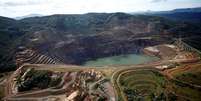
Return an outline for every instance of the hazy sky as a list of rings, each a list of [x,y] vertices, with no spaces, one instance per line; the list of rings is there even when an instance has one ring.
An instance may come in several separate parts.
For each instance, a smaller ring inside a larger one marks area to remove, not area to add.
[[[92,12],[128,12],[145,11],[149,10],[158,11],[169,10],[177,8],[201,7],[201,0],[0,0],[0,16],[14,17],[18,16],[22,16],[30,14],[40,14],[44,15],[55,14],[76,14]]]

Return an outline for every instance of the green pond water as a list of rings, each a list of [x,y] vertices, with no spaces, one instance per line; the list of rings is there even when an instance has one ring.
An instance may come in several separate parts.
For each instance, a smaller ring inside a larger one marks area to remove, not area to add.
[[[140,64],[149,62],[159,60],[159,58],[155,57],[148,56],[144,55],[136,54],[127,54],[129,55],[124,55],[112,56],[103,58],[99,58],[95,60],[88,61],[83,64],[85,66],[98,66],[113,65],[121,65],[136,64]]]

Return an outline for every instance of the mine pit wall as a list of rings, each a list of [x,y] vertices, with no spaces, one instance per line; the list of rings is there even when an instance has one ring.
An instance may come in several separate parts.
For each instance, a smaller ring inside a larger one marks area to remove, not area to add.
[[[62,62],[66,64],[73,64],[80,65],[84,63],[86,61],[95,59],[99,58],[112,56],[126,54],[140,54],[144,53],[141,51],[145,48],[144,47],[157,45],[162,43],[163,42],[152,39],[135,39],[131,40],[127,40],[115,41],[100,43],[95,41],[93,42],[82,42],[74,44],[68,45],[66,45],[62,47],[57,49],[51,48],[50,47],[48,52],[49,56],[52,56],[52,58],[56,57],[60,59],[61,59]]]
[[[37,53],[38,53],[55,61],[56,64],[67,64],[80,65],[87,61],[92,60],[99,58],[107,57],[111,56],[127,54],[143,54],[143,49],[148,46],[153,46],[166,43],[170,40],[163,36],[159,38],[157,36],[156,38],[152,37],[153,33],[135,33],[125,34],[125,32],[112,32],[110,33],[102,33],[94,35],[88,36],[90,35],[76,36],[72,37],[71,39],[67,38],[61,39],[63,40],[58,40],[48,39],[40,43],[37,43],[29,42],[22,44],[27,48],[33,49]],[[38,64],[38,63],[36,58],[35,60],[31,59],[31,64]],[[42,60],[41,61],[39,64],[44,64],[47,62]]]

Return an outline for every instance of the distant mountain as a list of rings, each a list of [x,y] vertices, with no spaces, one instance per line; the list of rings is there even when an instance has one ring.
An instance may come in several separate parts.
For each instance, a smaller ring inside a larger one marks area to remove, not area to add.
[[[201,12],[177,12],[173,13],[164,13],[150,14],[156,16],[165,17],[165,18],[177,21],[182,21],[186,22],[193,23],[201,24]]]
[[[189,8],[177,9],[170,11],[175,13],[182,12],[192,12],[197,13],[195,12],[200,13],[201,11],[201,7],[196,7],[198,8]]]
[[[138,14],[148,15],[155,16],[163,17],[171,20],[178,21],[182,21],[191,23],[195,23],[200,24],[201,22],[201,7],[197,7],[199,8],[188,8],[178,9],[167,11],[151,11],[139,13]],[[137,13],[132,13],[135,14]]]
[[[20,20],[25,18],[36,17],[42,17],[44,15],[38,14],[31,14],[24,16],[16,17],[13,19]]]

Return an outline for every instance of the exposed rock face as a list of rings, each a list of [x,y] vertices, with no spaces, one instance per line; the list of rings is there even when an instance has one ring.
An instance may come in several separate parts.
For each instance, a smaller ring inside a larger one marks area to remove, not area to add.
[[[87,37],[80,40],[76,40],[76,41],[70,44],[65,44],[61,47],[57,48],[52,48],[55,53],[58,57],[61,57],[62,55],[62,59],[63,59],[65,63],[72,63],[79,64],[89,59],[93,59],[95,58],[109,56],[123,54],[136,53],[140,53],[140,50],[144,47],[146,46],[158,44],[159,42],[154,41],[156,40],[148,39],[144,40],[140,39],[124,39],[120,40],[114,39],[108,39],[104,37],[103,38],[106,40],[101,40],[102,37],[97,36],[92,36],[94,37]]]
[[[89,59],[93,59],[101,57],[123,54],[136,53],[140,53],[141,49],[146,46],[155,45],[163,42],[165,35],[159,38],[153,38],[152,35],[163,34],[165,24],[161,24],[161,19],[153,17],[137,16],[130,15],[122,13],[104,14],[97,14],[93,14],[77,15],[55,15],[46,17],[34,18],[30,18],[21,20],[20,24],[24,31],[31,34],[26,34],[22,40],[21,45],[32,48],[42,54],[46,54],[48,56],[52,58],[56,58],[64,63],[69,64],[81,64]]]
[[[140,53],[141,49],[147,46],[158,45],[156,44],[167,42],[171,37],[175,35],[173,32],[180,31],[177,23],[158,17],[138,15],[132,15],[121,13],[88,13],[90,14],[76,15],[56,15],[41,17],[36,17],[23,19],[17,21],[12,19],[8,19],[4,22],[11,22],[13,23],[4,24],[8,26],[1,28],[4,30],[11,28],[14,29],[8,31],[13,31],[17,33],[15,38],[12,42],[12,54],[16,52],[16,56],[20,51],[16,50],[17,48],[22,46],[28,49],[34,50],[38,54],[47,57],[40,61],[46,61],[45,64],[49,59],[53,59],[53,61],[58,61],[62,63],[69,64],[81,64],[86,61],[92,59],[108,56],[123,54],[136,53]],[[28,60],[30,55],[24,55],[23,58]],[[31,61],[31,63],[39,63]],[[8,55],[12,58],[13,56]],[[39,62],[40,63],[44,62]]]

